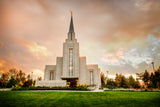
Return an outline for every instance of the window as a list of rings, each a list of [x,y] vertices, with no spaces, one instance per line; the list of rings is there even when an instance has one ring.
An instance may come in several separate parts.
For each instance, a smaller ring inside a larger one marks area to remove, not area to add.
[[[93,85],[93,71],[90,71],[90,85]]]
[[[53,71],[51,71],[50,74],[50,80],[53,80],[54,74],[53,76]]]
[[[72,32],[71,34],[71,41],[72,39]]]
[[[73,76],[73,48],[69,48],[69,75],[72,76]]]

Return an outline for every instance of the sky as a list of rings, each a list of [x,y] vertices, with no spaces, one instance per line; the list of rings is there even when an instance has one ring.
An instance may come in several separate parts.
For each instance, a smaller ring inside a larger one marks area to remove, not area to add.
[[[151,63],[153,60],[156,69],[160,64],[160,0],[0,0],[0,74],[7,72],[10,68],[22,69],[25,73],[29,73],[33,72],[35,76],[39,75],[43,76],[45,65],[51,65],[56,64],[56,56],[62,56],[63,43],[67,37],[71,15],[70,12],[73,11],[73,19],[75,34],[80,46],[80,56],[86,56],[87,60],[87,64],[98,64],[102,72],[109,71],[109,77],[113,77],[117,73],[121,73],[124,75],[133,75],[142,72],[146,69],[150,72],[153,71]]]

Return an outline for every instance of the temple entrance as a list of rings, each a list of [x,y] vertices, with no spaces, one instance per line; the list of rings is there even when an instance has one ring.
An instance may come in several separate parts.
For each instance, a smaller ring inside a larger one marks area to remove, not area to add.
[[[67,80],[67,85],[70,87],[76,87],[78,83],[78,78],[67,78],[62,80]]]

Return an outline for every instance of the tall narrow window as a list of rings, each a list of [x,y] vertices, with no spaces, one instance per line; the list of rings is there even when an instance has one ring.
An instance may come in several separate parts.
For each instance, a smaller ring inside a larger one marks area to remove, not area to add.
[[[72,39],[72,32],[71,34],[71,41]]]
[[[90,71],[90,85],[93,85],[93,71]]]
[[[53,75],[54,77],[53,72],[54,71],[51,71],[50,74],[50,80],[53,80]]]
[[[69,48],[69,75],[72,76],[73,76],[73,48]]]

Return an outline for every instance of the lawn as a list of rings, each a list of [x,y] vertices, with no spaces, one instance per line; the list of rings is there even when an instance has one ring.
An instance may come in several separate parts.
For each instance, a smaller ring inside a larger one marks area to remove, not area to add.
[[[76,107],[105,107],[109,106],[113,107],[118,106],[129,106],[144,107],[142,106],[151,107],[160,107],[160,92],[116,92],[112,91],[104,92],[63,92],[43,91],[0,91],[0,107],[7,106],[20,106],[18,107],[27,106],[32,106],[36,107],[39,106],[44,107],[48,106],[57,107],[64,107],[62,106],[69,107],[69,106]]]

